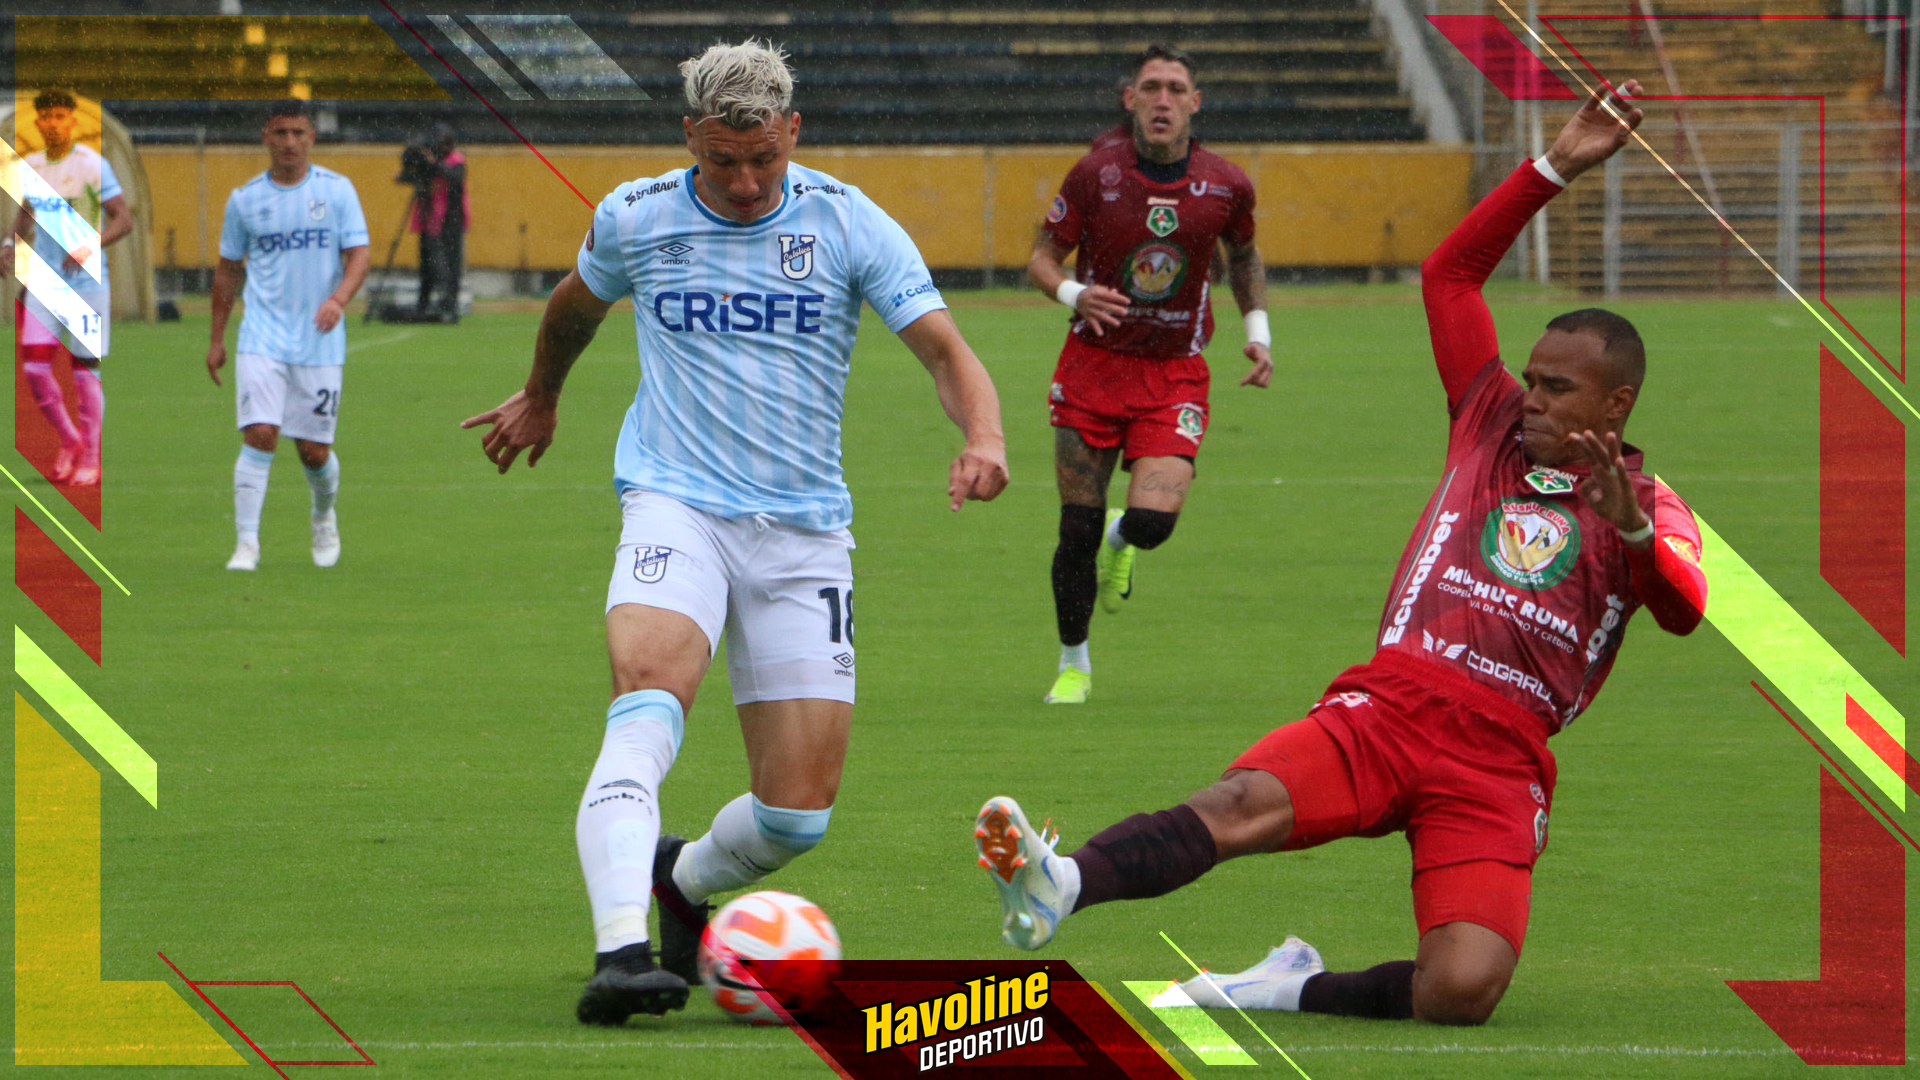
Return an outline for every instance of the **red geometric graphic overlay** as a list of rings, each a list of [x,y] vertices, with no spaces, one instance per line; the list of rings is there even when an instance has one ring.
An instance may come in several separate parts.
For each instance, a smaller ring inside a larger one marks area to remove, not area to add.
[[[1807,1064],[1902,1064],[1905,1060],[1905,851],[1826,769],[1820,770],[1820,978],[1816,980],[1728,981],[1728,985]]]
[[[51,483],[60,447],[59,435],[38,408],[20,359],[16,355],[14,400],[16,449]],[[55,488],[79,510],[97,530],[101,527],[101,485],[78,486],[70,484],[53,484]],[[79,400],[73,385],[70,358],[64,348],[59,348],[52,369],[59,382],[70,419],[77,425],[76,404]],[[16,319],[22,311],[16,306]]]
[[[238,981],[234,980],[198,981],[188,979],[175,964],[162,953],[156,953],[182,981],[192,988],[205,1004],[221,1017],[250,1048],[284,1080],[289,1080],[281,1066],[318,1065],[372,1065],[377,1063],[293,981]],[[272,987],[277,986],[290,987],[359,1057],[355,1059],[277,1060],[265,1053],[246,1032],[200,988],[214,986]]]
[[[1820,350],[1820,567],[1825,580],[1904,657],[1905,653],[1906,590],[1906,427],[1822,344]]]
[[[1097,1080],[1174,1080],[1181,1075],[1154,1045],[1092,985],[1062,961],[843,961],[827,1004],[801,1019],[796,1031],[839,1076],[852,1080],[918,1077],[929,1071],[954,1080],[991,1077],[1048,1080],[1070,1077]]]
[[[1426,16],[1435,28],[1451,43],[1507,97],[1515,101],[1576,100],[1579,96],[1565,85],[1536,55],[1513,34],[1497,16],[1490,14],[1433,14]]]
[[[80,568],[17,506],[14,556],[16,585],[99,665],[102,655],[101,588]]]

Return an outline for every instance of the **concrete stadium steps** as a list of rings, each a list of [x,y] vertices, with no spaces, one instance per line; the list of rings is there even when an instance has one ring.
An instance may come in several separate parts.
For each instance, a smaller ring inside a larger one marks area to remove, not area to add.
[[[21,16],[15,21],[15,80],[21,85],[71,84],[85,94],[105,100],[206,98],[254,100],[298,96],[321,98],[441,99],[445,93],[377,27],[363,18],[309,14],[297,20],[248,18],[133,18],[74,20]]]
[[[1881,290],[1899,287],[1898,217],[1900,201],[1898,111],[1879,94],[1883,45],[1856,21],[1826,19],[1826,5],[1810,0],[1768,0],[1738,13],[1822,17],[1775,20],[1683,18],[1687,14],[1727,14],[1727,10],[1695,12],[1677,8],[1659,13],[1665,48],[1684,96],[1824,97],[1827,132],[1824,240],[1828,289]],[[1680,104],[1652,100],[1641,135],[1704,196],[1703,160],[1729,221],[1771,263],[1779,251],[1780,131],[1786,123],[1800,126],[1798,285],[1810,289],[1818,283],[1822,239],[1818,102],[1690,100],[1683,105],[1698,147],[1688,143],[1676,122]],[[1759,291],[1777,288],[1773,275],[1739,245],[1700,203],[1637,146],[1630,146],[1621,157],[1620,287],[1625,291]],[[1591,84],[1594,68],[1613,82],[1637,76],[1652,96],[1670,94],[1649,34],[1628,24],[1614,0],[1560,0],[1542,8],[1554,31],[1543,36]],[[1555,280],[1596,292],[1605,287],[1604,182],[1593,174],[1549,207],[1550,271]],[[1489,142],[1513,139],[1513,105],[1490,93],[1486,121]],[[1542,132],[1550,141],[1573,103],[1544,103]]]
[[[1230,0],[1198,10],[1120,7],[1060,0],[1041,8],[987,0],[960,9],[922,3],[854,11],[822,0],[775,4],[748,0],[712,10],[655,12],[606,1],[569,5],[571,16],[652,100],[517,103],[509,105],[543,140],[678,142],[679,62],[716,40],[768,36],[793,57],[810,141],[858,144],[962,142],[1051,143],[1082,141],[1117,121],[1115,82],[1150,40],[1173,40],[1194,55],[1207,100],[1197,130],[1212,141],[1419,141],[1425,139],[1364,0]],[[213,139],[252,139],[253,118],[229,119],[203,101],[301,96],[336,102],[340,138],[404,140],[424,124],[418,112],[375,103],[442,98],[440,90],[379,27],[365,19],[315,14],[304,5],[248,3],[246,17],[102,18],[21,35],[21,81],[78,81],[83,92],[106,99],[137,128],[210,127]],[[468,140],[511,139],[480,105],[463,99],[435,113],[456,120]],[[565,57],[569,46],[530,35],[521,54]],[[461,10],[511,12],[511,5],[480,3]]]

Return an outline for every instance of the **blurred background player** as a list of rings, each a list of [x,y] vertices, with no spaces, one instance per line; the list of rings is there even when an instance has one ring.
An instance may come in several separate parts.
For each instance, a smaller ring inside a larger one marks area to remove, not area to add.
[[[462,426],[491,425],[482,447],[503,474],[523,449],[532,467],[552,440],[565,376],[615,302],[631,296],[644,375],[617,444],[614,475],[624,518],[606,609],[613,687],[602,748],[581,801],[575,833],[595,926],[596,964],[576,1011],[581,1023],[618,1025],[634,1012],[657,1014],[684,1006],[711,895],[752,885],[821,842],[839,786],[854,702],[851,501],[839,463],[844,392],[863,297],[931,373],[942,406],[967,440],[949,470],[949,506],[997,496],[1008,480],[997,396],[987,373],[960,335],[912,239],[864,194],[828,175],[790,162],[802,119],[791,107],[792,77],[781,53],[755,41],[713,47],[682,65],[688,110],[682,124],[694,167],[621,185],[599,204],[573,270],[551,294],[525,389]],[[724,806],[697,842],[660,835],[659,789],[680,746],[685,716],[723,634],[750,772],[750,790]],[[650,892],[661,900],[659,967],[647,934]]]
[[[48,88],[34,97],[35,124],[44,146],[24,160],[57,197],[47,197],[29,188],[15,230],[18,240],[30,244],[89,313],[80,314],[81,326],[69,327],[56,316],[31,279],[16,306],[17,341],[27,381],[37,407],[61,439],[52,480],[84,486],[99,483],[104,404],[99,365],[108,350],[110,335],[110,288],[104,249],[132,231],[132,217],[113,167],[95,150],[74,140],[77,100],[67,89]],[[63,348],[70,356],[79,423],[70,417],[54,367]],[[17,251],[12,237],[0,249],[0,273],[12,273]],[[40,284],[40,292],[59,287],[49,282]]]
[[[1196,1003],[1467,1024],[1484,1023],[1504,993],[1519,958],[1529,913],[1531,869],[1545,845],[1557,766],[1546,742],[1591,703],[1612,667],[1631,615],[1644,604],[1665,631],[1687,635],[1701,620],[1706,602],[1698,526],[1679,497],[1642,471],[1641,452],[1621,440],[1646,369],[1643,345],[1628,320],[1599,308],[1569,312],[1550,321],[1518,383],[1502,364],[1482,286],[1524,225],[1573,179],[1621,148],[1642,114],[1616,98],[1616,113],[1589,99],[1541,160],[1523,164],[1471,212],[1421,267],[1430,332],[1451,421],[1445,473],[1401,559],[1372,661],[1340,674],[1307,718],[1278,728],[1239,757],[1217,783],[1168,811],[1130,816],[1063,859],[1008,797],[989,799],[976,822],[976,841],[1002,900],[1004,940],[1028,950],[1046,943],[1065,914],[1108,900],[1159,896],[1186,885],[1218,863],[1242,855],[1310,847],[1343,837],[1405,831],[1412,853],[1418,959],[1330,974],[1313,947],[1293,937],[1248,972],[1191,979],[1182,991]]]
[[[227,359],[225,332],[238,285],[245,278],[245,307],[238,338],[235,377],[238,424],[243,442],[233,475],[237,544],[227,570],[256,570],[260,558],[259,525],[273,459],[282,432],[293,438],[311,490],[312,559],[317,567],[335,566],[341,549],[335,506],[341,476],[338,455],[331,452],[338,421],[345,350],[344,312],[368,274],[371,260],[367,227],[353,184],[338,173],[308,161],[316,134],[306,102],[290,99],[273,104],[261,133],[271,167],[231,193],[225,209],[211,304],[211,343],[205,364],[216,386]]]
[[[434,125],[427,138],[434,166],[431,184],[412,202],[409,229],[419,235],[419,282],[417,317],[422,321],[459,322],[459,301],[464,259],[464,240],[471,216],[466,173],[466,158],[456,147],[454,128],[444,123]]]
[[[1194,462],[1208,422],[1209,372],[1202,353],[1213,331],[1208,269],[1218,241],[1225,241],[1230,284],[1247,326],[1245,354],[1254,366],[1240,384],[1266,388],[1272,372],[1263,262],[1254,243],[1254,189],[1241,169],[1198,145],[1190,120],[1202,103],[1189,58],[1174,49],[1154,44],[1139,56],[1122,101],[1133,114],[1131,141],[1103,134],[1063,181],[1027,267],[1030,282],[1075,312],[1051,387],[1050,421],[1056,429],[1055,464],[1062,509],[1051,577],[1061,651],[1056,681],[1044,700],[1054,704],[1083,704],[1091,693],[1089,627],[1096,594],[1104,610],[1114,614],[1130,594],[1135,551],[1155,549],[1171,535],[1195,472]],[[1125,510],[1107,511],[1107,490],[1116,460],[1131,473]],[[1071,278],[1062,262],[1079,250]]]

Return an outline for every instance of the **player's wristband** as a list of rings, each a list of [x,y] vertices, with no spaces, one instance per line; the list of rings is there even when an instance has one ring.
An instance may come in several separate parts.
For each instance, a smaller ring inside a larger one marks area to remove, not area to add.
[[[1071,309],[1077,309],[1077,301],[1081,293],[1085,292],[1086,286],[1070,278],[1062,281],[1055,291],[1054,296],[1062,304]]]
[[[1654,534],[1655,530],[1653,522],[1649,520],[1644,526],[1631,532],[1624,530],[1618,530],[1623,540],[1630,544],[1637,544],[1651,538]]]
[[[1243,317],[1246,339],[1249,344],[1258,344],[1270,347],[1272,343],[1268,312],[1262,308],[1244,313]]]
[[[1541,176],[1562,189],[1568,185],[1568,181],[1552,167],[1544,156],[1534,161],[1534,168]]]

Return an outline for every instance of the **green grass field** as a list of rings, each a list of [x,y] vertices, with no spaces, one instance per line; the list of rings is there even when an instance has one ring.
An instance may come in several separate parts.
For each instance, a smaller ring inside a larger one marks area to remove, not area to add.
[[[161,763],[158,812],[109,771],[104,778],[104,976],[170,980],[157,949],[197,979],[296,980],[380,1063],[380,1075],[448,1077],[831,1075],[793,1034],[733,1025],[699,995],[683,1014],[585,1030],[571,1016],[593,945],[572,840],[574,806],[599,743],[607,684],[600,614],[619,520],[608,482],[613,438],[636,381],[631,316],[617,311],[571,377],[557,443],[538,469],[498,477],[457,422],[495,404],[524,379],[537,308],[487,310],[454,328],[353,327],[340,437],[344,558],[331,572],[308,562],[305,484],[289,447],[274,468],[258,574],[229,574],[233,396],[204,377],[205,321],[115,327],[104,532],[88,539],[133,595],[105,594],[105,664],[97,670],[17,591],[11,612]],[[1064,324],[1059,308],[1013,292],[953,295],[957,319],[999,384],[1014,483],[997,503],[944,508],[945,465],[959,443],[912,356],[869,316],[848,394],[845,465],[855,496],[862,676],[853,747],[829,839],[772,883],[822,903],[856,958],[1002,958],[992,893],[971,858],[970,820],[984,797],[1006,792],[1060,825],[1070,848],[1122,815],[1176,803],[1272,726],[1299,717],[1339,669],[1366,658],[1394,563],[1438,474],[1445,416],[1415,290],[1385,286],[1278,291],[1274,390],[1241,389],[1236,318],[1215,347],[1214,422],[1188,509],[1172,542],[1142,559],[1130,611],[1094,620],[1095,698],[1079,710],[1041,706],[1056,657],[1047,573],[1057,518],[1044,399]],[[1467,1030],[1284,1014],[1258,1021],[1313,1080],[1336,1077],[1777,1076],[1805,1069],[1722,980],[1818,978],[1817,756],[1747,684],[1757,676],[1715,629],[1671,639],[1642,616],[1599,703],[1553,743],[1561,764],[1551,846],[1538,870],[1525,959],[1491,1024]],[[1664,478],[1907,715],[1920,715],[1920,679],[1818,575],[1817,324],[1790,301],[1754,300],[1619,303],[1650,343],[1650,378],[1629,434]],[[1237,970],[1295,931],[1344,970],[1413,955],[1406,845],[1395,837],[1230,863],[1172,897],[1095,909],[1070,921],[1049,951],[1106,984],[1186,974],[1160,932],[1215,970]],[[663,796],[667,829],[692,836],[747,783],[740,738],[716,667]],[[309,1014],[235,989],[225,1000],[276,1057],[331,1057],[346,1049]],[[1514,367],[1546,319],[1577,300],[1507,287],[1493,305]],[[1294,1075],[1238,1018],[1222,1018],[1264,1071]]]

